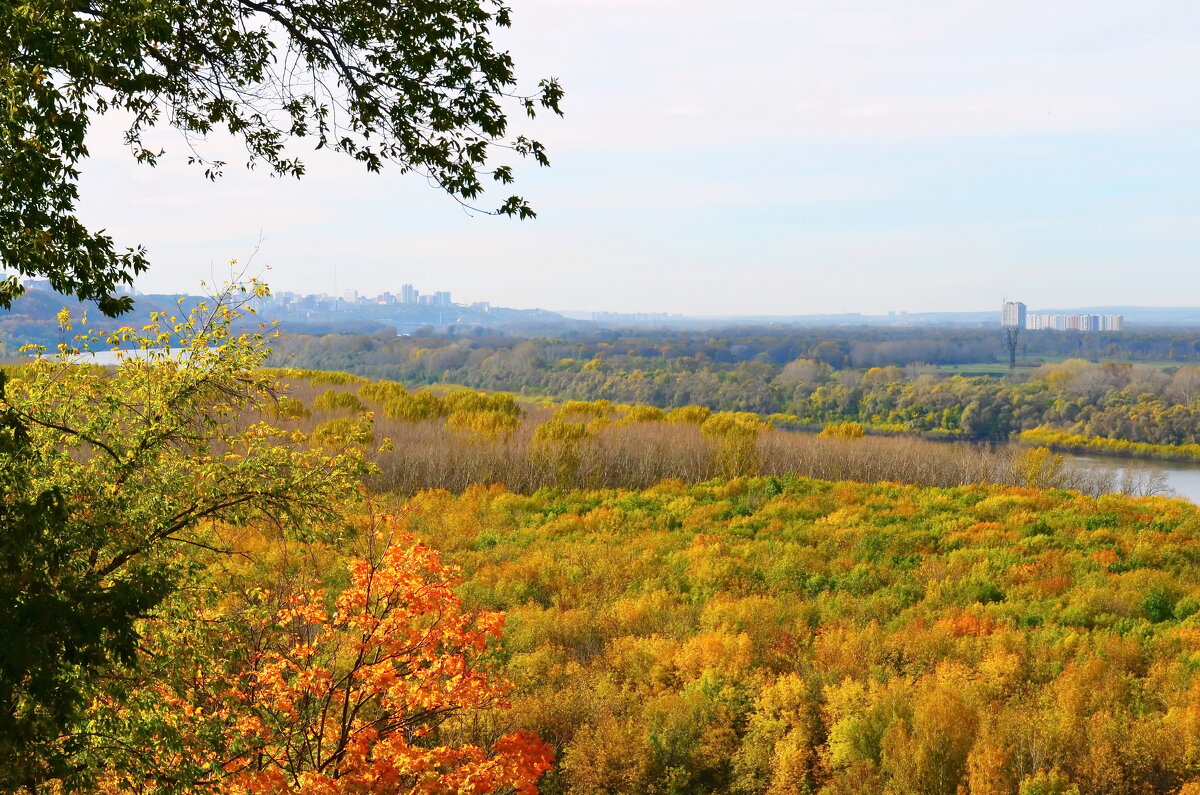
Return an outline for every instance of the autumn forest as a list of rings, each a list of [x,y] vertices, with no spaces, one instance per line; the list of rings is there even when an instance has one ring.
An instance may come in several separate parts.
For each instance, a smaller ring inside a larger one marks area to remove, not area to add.
[[[237,333],[256,288],[233,287],[188,316],[158,316],[148,329],[82,334],[58,354],[8,368],[4,396],[7,481],[27,496],[4,509],[26,540],[6,553],[7,580],[26,590],[7,617],[29,642],[3,652],[5,787],[19,790],[229,792],[852,793],[1180,793],[1200,786],[1200,683],[1191,660],[1200,652],[1200,583],[1195,575],[1200,515],[1193,505],[1072,467],[1045,445],[1003,446],[869,433],[860,413],[829,413],[820,433],[795,431],[798,416],[588,400],[532,399],[459,387],[423,388],[336,372],[263,367],[280,350],[269,327]],[[1061,399],[1101,380],[1112,412],[1140,369],[1064,363],[1028,385],[965,378],[887,381],[868,368],[852,386],[814,362],[804,364],[812,390],[857,390],[857,396],[1056,390]],[[76,347],[136,346],[115,368],[83,364]],[[1159,394],[1182,402],[1183,370],[1149,379]],[[80,331],[64,312],[63,334]]]
[[[1197,10],[1185,1],[1064,3],[524,2],[497,0],[18,0],[0,3],[0,795],[1200,795],[1200,310],[1187,306],[1195,282]]]

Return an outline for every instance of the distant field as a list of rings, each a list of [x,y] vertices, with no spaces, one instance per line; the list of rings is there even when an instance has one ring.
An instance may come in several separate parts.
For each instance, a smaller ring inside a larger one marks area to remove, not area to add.
[[[995,376],[1003,376],[1008,374],[1009,369],[1006,363],[996,362],[976,363],[954,365],[942,365],[935,368],[937,373],[942,375]],[[1019,361],[1017,367],[1018,372],[1031,372],[1045,362],[1028,363]]]
[[[947,375],[983,376],[987,375],[1000,376],[1007,375],[1009,371],[1007,361],[993,361],[964,364],[935,366],[936,373]],[[1018,359],[1016,371],[1023,373],[1029,373],[1041,366],[1048,364],[1058,364],[1072,357],[1040,357],[1035,359]],[[1164,369],[1180,366],[1181,362],[1168,360],[1134,360],[1130,362]],[[1104,362],[1113,360],[1105,359],[1092,359],[1088,361]]]

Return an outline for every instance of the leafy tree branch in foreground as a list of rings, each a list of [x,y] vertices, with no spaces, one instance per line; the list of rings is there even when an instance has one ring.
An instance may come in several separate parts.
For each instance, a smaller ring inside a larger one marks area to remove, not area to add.
[[[268,421],[274,406],[271,380],[255,370],[266,355],[266,334],[231,335],[230,325],[257,289],[227,289],[183,318],[159,317],[139,332],[127,327],[110,335],[90,334],[77,338],[85,347],[102,343],[140,346],[112,371],[89,364],[64,343],[57,356],[38,358],[9,377],[0,396],[0,614],[7,637],[22,639],[0,647],[0,788],[35,787],[42,781],[89,776],[78,756],[85,744],[76,730],[102,679],[135,663],[140,651],[140,621],[149,617],[173,591],[186,589],[198,571],[195,552],[228,552],[213,530],[218,524],[269,523],[283,538],[338,533],[339,508],[355,501],[366,466],[362,449],[352,444],[316,446],[303,434],[279,430]],[[73,325],[64,314],[64,334]]]
[[[509,132],[509,114],[513,108],[533,118],[541,110],[560,112],[562,90],[554,79],[543,80],[533,94],[517,94],[513,60],[491,42],[496,29],[510,26],[510,9],[495,0],[437,0],[415,4],[297,0],[153,0],[133,6],[109,0],[33,0],[0,7],[0,168],[0,263],[9,270],[47,277],[56,291],[94,301],[110,317],[131,309],[131,298],[115,296],[116,288],[148,268],[147,252],[139,247],[120,250],[108,234],[87,228],[76,214],[80,162],[87,157],[86,134],[95,118],[115,110],[130,117],[124,139],[139,162],[154,165],[164,153],[147,147],[145,132],[163,121],[182,132],[195,162],[214,180],[226,164],[199,151],[206,137],[224,131],[245,143],[249,166],[263,164],[275,175],[301,177],[305,164],[290,153],[288,144],[301,138],[353,158],[374,172],[391,163],[403,172],[416,171],[465,204],[480,199],[487,184],[514,182],[512,167],[493,158],[494,149],[547,166],[546,151],[540,142]],[[523,197],[512,195],[494,211],[525,218],[535,214]],[[0,307],[8,308],[22,289],[14,276],[0,284]]]

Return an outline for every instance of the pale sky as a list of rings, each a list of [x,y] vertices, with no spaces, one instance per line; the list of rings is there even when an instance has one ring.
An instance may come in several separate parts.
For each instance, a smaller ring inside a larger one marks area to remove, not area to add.
[[[154,267],[137,285],[146,292],[192,291],[230,258],[245,258],[263,237],[256,263],[276,291],[331,292],[352,287],[370,295],[411,281],[421,291],[451,290],[455,300],[565,310],[660,311],[702,315],[974,310],[995,308],[1004,297],[1037,307],[1127,304],[1200,306],[1200,105],[1194,81],[1200,72],[1200,4],[1179,0],[751,0],[737,4],[707,0],[513,0],[514,28],[501,36],[530,91],[540,77],[557,76],[566,88],[565,118],[514,119],[515,127],[548,145],[552,168],[517,164],[517,189],[540,213],[535,222],[473,215],[414,175],[367,174],[351,160],[314,152],[304,181],[282,181],[232,165],[215,185],[186,163],[186,147],[170,129],[157,138],[169,153],[157,170],[135,164],[121,144],[117,119],[98,124],[89,140],[93,157],[83,165],[83,218],[124,245],[147,244]],[[213,151],[236,158],[227,141],[213,141]]]

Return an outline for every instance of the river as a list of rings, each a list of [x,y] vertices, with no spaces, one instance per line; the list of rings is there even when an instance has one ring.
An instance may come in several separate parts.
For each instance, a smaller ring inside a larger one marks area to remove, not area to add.
[[[1064,454],[1064,460],[1083,467],[1115,470],[1118,481],[1122,478],[1128,476],[1143,478],[1148,474],[1157,475],[1161,474],[1161,483],[1172,495],[1200,504],[1200,464],[1191,464],[1178,462]]]
[[[80,361],[87,361],[91,363],[106,366],[115,366],[123,359],[139,359],[147,356],[148,351],[140,349],[126,349],[122,350],[104,350],[91,352],[80,355]],[[182,354],[182,358],[186,359],[189,352],[178,348],[173,348],[168,352],[174,355]],[[163,349],[153,347],[150,351],[161,353]]]

